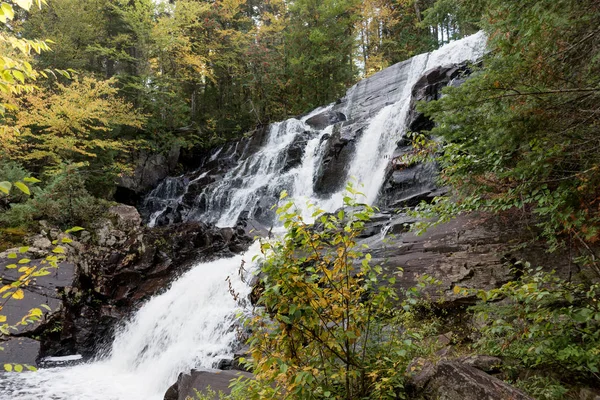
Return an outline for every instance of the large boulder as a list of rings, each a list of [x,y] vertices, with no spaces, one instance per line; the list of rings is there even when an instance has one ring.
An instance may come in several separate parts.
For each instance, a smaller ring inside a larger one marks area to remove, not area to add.
[[[534,400],[521,391],[498,379],[472,366],[460,362],[444,360],[436,364],[426,363],[409,366],[408,374],[412,377],[407,384],[416,397],[430,400]]]
[[[164,396],[164,400],[185,400],[189,398],[195,398],[196,390],[207,395],[207,389],[209,388],[216,393],[214,400],[219,400],[219,392],[228,395],[232,390],[228,387],[231,381],[240,377],[252,378],[254,376],[248,372],[238,371],[208,370],[193,370],[187,374],[181,373],[178,378],[176,383],[169,388]]]
[[[134,157],[133,163],[135,167],[132,174],[121,176],[117,184],[117,191],[115,195],[116,200],[130,204],[137,204],[142,194],[175,171],[178,162],[180,150],[180,146],[177,145],[172,147],[168,153],[152,153],[145,151],[138,152]]]
[[[538,242],[530,243],[526,248],[518,245],[531,239],[531,234],[524,222],[513,221],[507,222],[486,214],[463,215],[449,222],[430,228],[420,235],[410,232],[403,232],[416,220],[400,215],[388,214],[389,222],[382,221],[381,218],[366,225],[366,231],[372,233],[369,237],[361,239],[360,243],[368,246],[373,265],[378,264],[383,266],[386,273],[396,275],[396,288],[401,292],[413,287],[417,284],[420,277],[427,275],[436,279],[440,283],[426,289],[426,295],[439,306],[460,306],[474,304],[476,297],[453,292],[454,287],[459,286],[464,288],[493,289],[515,278],[514,263],[518,261],[529,261],[535,266],[542,266],[556,270],[560,276],[567,276],[571,264],[567,253],[548,254],[543,243]],[[371,226],[380,226],[378,231]]]

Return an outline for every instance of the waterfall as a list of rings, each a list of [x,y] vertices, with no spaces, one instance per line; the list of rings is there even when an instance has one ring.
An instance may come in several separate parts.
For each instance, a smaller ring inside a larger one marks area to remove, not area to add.
[[[221,227],[234,226],[242,215],[266,225],[273,223],[273,213],[268,210],[277,200],[281,191],[286,190],[303,213],[307,201],[331,213],[343,205],[344,183],[353,182],[359,185],[358,189],[365,194],[366,202],[373,204],[378,196],[390,161],[398,142],[406,132],[406,119],[409,112],[413,86],[425,71],[435,67],[476,60],[484,54],[486,37],[482,32],[464,39],[453,42],[431,53],[419,55],[380,72],[350,88],[345,97],[336,104],[317,109],[301,119],[292,118],[271,125],[262,147],[256,152],[240,160],[237,166],[215,182],[207,185],[181,215],[182,220],[195,220],[212,222]],[[332,129],[363,132],[357,137],[354,153],[336,190],[325,194],[317,194],[316,185],[328,142],[333,135]],[[311,117],[330,113],[336,112],[344,116],[346,120],[321,129],[313,128],[310,124]],[[161,212],[181,199],[172,195],[157,202],[162,205],[151,209],[151,225]],[[168,193],[171,183],[166,180],[148,198],[157,201],[157,194]]]
[[[305,203],[310,202],[327,211],[333,211],[342,205],[343,184],[324,196],[314,187],[323,168],[329,143],[336,134],[356,134],[354,151],[341,182],[354,181],[361,184],[367,202],[373,203],[380,192],[386,169],[398,141],[405,133],[412,89],[416,81],[430,68],[479,58],[484,53],[486,37],[480,33],[448,45],[434,52],[412,58],[357,84],[337,103],[316,110],[306,116],[272,124],[261,147],[255,153],[240,156],[237,165],[217,180],[203,184],[198,192],[189,190],[204,181],[209,171],[200,172],[193,180],[185,176],[168,178],[147,197],[146,204],[151,211],[150,224],[154,224],[162,213],[179,208],[184,198],[193,195],[192,207],[182,208],[181,215],[182,220],[200,220],[214,222],[221,226],[232,226],[244,215],[267,221],[272,217],[269,210],[281,191],[286,189],[305,216],[311,215]],[[243,299],[248,297],[250,289],[239,272],[242,265],[252,269],[252,257],[260,252],[256,242],[244,255],[198,264],[171,284],[166,292],[151,299],[117,331],[111,350],[94,361],[77,366],[47,369],[34,372],[5,374],[0,383],[0,400],[72,400],[159,400],[181,372],[186,372],[193,368],[212,368],[219,359],[231,357],[236,339],[233,326],[241,309],[230,293],[230,287]],[[332,114],[340,120],[334,125],[319,127],[311,119]],[[232,157],[237,154],[235,149],[222,151]],[[393,88],[388,81],[390,75],[396,74]],[[209,161],[214,161],[221,156],[218,149]],[[383,90],[384,96],[373,96]]]
[[[231,357],[236,340],[236,331],[232,327],[241,308],[230,294],[230,286],[243,299],[248,297],[250,288],[240,277],[249,275],[250,271],[240,274],[240,267],[252,265],[252,257],[259,253],[259,246],[256,242],[244,255],[198,264],[172,284],[168,291],[149,300],[117,333],[108,356],[97,361],[70,367],[44,369],[34,372],[7,374],[0,382],[0,400],[161,400],[167,388],[175,382],[179,373],[198,367],[214,367],[219,360]]]

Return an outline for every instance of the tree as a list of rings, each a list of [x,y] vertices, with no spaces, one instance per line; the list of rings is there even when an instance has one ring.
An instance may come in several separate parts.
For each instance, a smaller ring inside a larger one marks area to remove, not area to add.
[[[320,210],[315,210],[316,225],[308,224],[293,209],[293,203],[289,202],[276,210],[288,231],[281,241],[262,243],[264,257],[261,261],[261,288],[258,313],[249,323],[251,329],[250,350],[256,381],[247,382],[243,389],[249,398],[277,397],[283,395],[299,399],[346,398],[397,398],[403,396],[403,369],[415,353],[413,332],[397,329],[401,319],[407,315],[394,303],[398,298],[393,288],[394,278],[384,279],[381,266],[370,266],[371,255],[363,253],[357,243],[357,239],[373,211],[369,206],[356,204],[350,197],[345,197],[348,210],[329,215]],[[349,186],[350,193],[358,194]]]
[[[343,95],[345,89],[353,83],[357,72],[353,59],[355,39],[354,34],[354,26],[357,16],[358,0],[328,0],[324,1],[308,0],[300,0],[292,3],[289,8],[289,24],[286,33],[286,56],[288,64],[288,96],[294,99],[295,107],[291,110],[292,114],[300,114],[318,106],[326,104]]]
[[[550,0],[530,0],[517,3],[488,0],[483,23],[488,33],[490,53],[484,60],[484,69],[477,71],[461,88],[447,88],[445,97],[422,108],[438,123],[432,133],[445,138],[444,153],[441,159],[443,181],[456,187],[459,195],[457,205],[443,200],[432,208],[446,216],[475,209],[497,211],[518,210],[525,215],[531,213],[545,236],[554,248],[565,243],[577,244],[588,256],[587,263],[600,270],[590,245],[600,239],[600,213],[598,209],[600,178],[599,137],[600,65],[599,26],[600,22],[600,1]]]

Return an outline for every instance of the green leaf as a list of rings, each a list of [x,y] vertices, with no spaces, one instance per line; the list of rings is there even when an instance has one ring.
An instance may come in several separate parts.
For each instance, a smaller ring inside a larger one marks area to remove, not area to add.
[[[22,372],[23,370],[23,366],[20,364],[16,364],[14,367],[14,371],[18,372]]]
[[[10,264],[5,266],[7,267],[5,268],[9,269],[13,269],[17,267],[17,265],[15,264]]]
[[[10,182],[6,181],[2,181],[1,183],[0,181],[0,191],[8,195],[9,194],[12,187],[12,185]]]
[[[23,84],[25,83],[25,78],[24,74],[20,71],[16,70],[13,70],[12,73],[13,76],[17,79]]]
[[[18,181],[14,183],[15,186],[24,193],[28,195],[31,195],[31,193],[28,187],[23,183],[19,181]]]
[[[22,180],[28,183],[38,183],[42,181],[34,177],[26,177]]]
[[[4,367],[5,371],[10,372],[13,370],[13,366],[10,364],[4,364]]]
[[[9,253],[7,256],[7,258],[11,259],[15,259],[17,258],[17,254],[15,253]]]
[[[76,226],[66,230],[65,233],[68,233],[81,231],[85,229],[85,228],[78,226]]]
[[[65,251],[63,247],[59,246],[56,247],[52,250],[54,253],[61,254],[65,253]]]
[[[19,248],[19,253],[25,253],[29,250],[29,246],[24,246]]]

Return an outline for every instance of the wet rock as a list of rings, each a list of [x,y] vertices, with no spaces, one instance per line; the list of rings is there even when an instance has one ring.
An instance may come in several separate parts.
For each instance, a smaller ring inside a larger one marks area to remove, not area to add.
[[[335,125],[332,133],[326,144],[323,161],[319,167],[315,178],[314,189],[315,193],[322,195],[327,195],[335,192],[341,189],[345,184],[348,170],[355,152],[356,142],[362,133],[364,126],[350,122],[340,124]]]
[[[346,121],[346,116],[342,112],[330,110],[327,110],[312,117],[306,120],[306,124],[310,126],[314,129],[321,130],[331,125],[335,124],[339,122]]]
[[[93,233],[96,240],[87,244],[72,258],[79,272],[76,280],[71,287],[62,291],[61,296],[63,307],[49,323],[58,328],[45,330],[41,336],[41,356],[60,356],[80,353],[85,358],[93,356],[112,341],[115,325],[136,310],[144,301],[166,289],[171,281],[197,262],[230,256],[248,248],[251,239],[230,228],[223,229],[199,222],[184,223],[154,228],[139,227],[139,215],[129,208],[119,207],[109,219],[98,222]]]
[[[226,395],[231,393],[229,386],[231,381],[241,376],[249,378],[254,377],[250,373],[239,371],[207,370],[193,370],[188,374],[180,374],[176,383],[169,388],[164,396],[164,400],[185,400],[188,398],[195,398],[195,390],[205,393],[208,386],[217,394],[214,400],[218,400],[218,395],[219,391]]]
[[[414,86],[412,92],[411,107],[408,120],[409,131],[414,132],[419,132],[431,130],[434,126],[433,122],[416,110],[416,104],[420,101],[427,101],[438,100],[442,94],[442,88],[452,83],[455,87],[458,82],[464,81],[463,77],[467,76],[470,72],[469,64],[465,63],[464,64],[444,66],[438,67],[425,72]]]
[[[151,153],[145,151],[141,151],[135,155],[132,163],[136,166],[132,175],[122,176],[117,183],[118,188],[116,195],[117,200],[126,202],[127,204],[134,205],[139,201],[141,195],[175,170],[179,158],[180,146],[174,145],[167,154]]]

